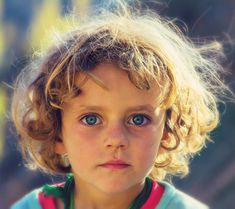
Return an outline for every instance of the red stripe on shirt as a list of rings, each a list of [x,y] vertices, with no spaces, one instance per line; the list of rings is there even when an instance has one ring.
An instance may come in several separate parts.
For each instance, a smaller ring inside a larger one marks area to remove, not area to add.
[[[38,195],[38,199],[40,204],[42,207],[42,209],[56,209],[55,200],[56,199],[52,196],[45,196],[43,192],[40,192]]]
[[[157,183],[158,182],[153,181],[152,184],[152,189],[149,197],[145,203],[141,208],[142,209],[155,209],[158,204],[159,203],[162,196],[164,192],[164,187]]]

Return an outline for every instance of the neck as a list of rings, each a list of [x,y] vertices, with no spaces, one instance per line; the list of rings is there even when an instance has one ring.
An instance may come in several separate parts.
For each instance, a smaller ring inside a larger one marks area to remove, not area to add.
[[[117,193],[107,193],[91,186],[91,185],[85,183],[79,179],[80,180],[75,180],[75,188],[74,199],[75,209],[101,209],[105,208],[106,209],[127,209],[131,205],[132,201],[136,198],[143,188],[144,186],[144,182],[143,182],[124,191]]]

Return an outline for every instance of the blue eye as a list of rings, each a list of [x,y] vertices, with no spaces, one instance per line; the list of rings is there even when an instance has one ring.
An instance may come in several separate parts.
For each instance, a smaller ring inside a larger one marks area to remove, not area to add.
[[[142,126],[147,124],[150,120],[149,118],[142,114],[138,114],[131,116],[131,117],[128,122],[129,124],[138,126]]]
[[[80,120],[85,124],[91,126],[96,125],[101,123],[101,121],[99,117],[98,117],[94,114],[89,114],[85,116]]]

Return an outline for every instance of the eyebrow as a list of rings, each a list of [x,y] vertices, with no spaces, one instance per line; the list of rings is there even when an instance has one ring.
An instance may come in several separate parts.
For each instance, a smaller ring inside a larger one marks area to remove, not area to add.
[[[157,108],[155,108],[151,105],[149,104],[145,104],[147,105],[141,105],[133,107],[130,107],[129,110],[134,111],[141,111],[146,110],[150,112],[155,112],[153,111]]]
[[[146,110],[151,113],[154,112],[157,107],[155,109],[152,105],[148,104],[145,104],[147,105],[139,105],[127,108],[127,112],[140,111],[146,111]],[[94,110],[94,111],[96,110],[103,111],[107,110],[105,108],[97,105],[79,105],[78,108],[83,110],[84,109]]]

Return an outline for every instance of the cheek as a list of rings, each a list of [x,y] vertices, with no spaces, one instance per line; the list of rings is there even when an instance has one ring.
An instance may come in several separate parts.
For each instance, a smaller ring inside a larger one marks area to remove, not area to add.
[[[94,128],[91,131],[91,128],[86,127],[78,125],[70,128],[68,130],[64,136],[65,137],[70,141],[70,145],[72,140],[74,142],[72,143],[81,144],[83,146],[88,145],[94,143],[95,139],[97,139],[99,136],[99,131]]]
[[[133,132],[134,137],[136,137],[142,142],[144,146],[148,146],[153,147],[158,146],[158,144],[160,144],[163,134],[162,128],[156,127],[153,125],[152,125],[142,131],[139,131]]]
[[[99,137],[97,132],[93,130],[94,131],[88,131],[88,129],[86,129],[78,127],[75,127],[71,129],[63,135],[66,146],[67,152],[70,153],[70,157],[73,158],[87,158],[91,157],[91,154],[88,153],[96,153],[98,149],[97,148],[98,144],[96,143],[98,138]]]
[[[150,127],[143,132],[136,134],[136,136],[135,136],[138,142],[138,145],[139,153],[141,153],[139,156],[140,160],[141,158],[147,160],[147,159],[151,160],[153,159],[154,161],[157,155],[162,137],[162,131],[157,128],[153,126],[151,127]],[[137,144],[136,142],[135,144]]]

